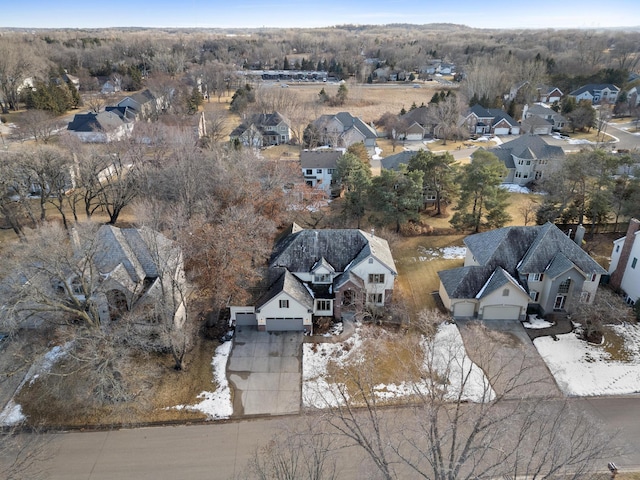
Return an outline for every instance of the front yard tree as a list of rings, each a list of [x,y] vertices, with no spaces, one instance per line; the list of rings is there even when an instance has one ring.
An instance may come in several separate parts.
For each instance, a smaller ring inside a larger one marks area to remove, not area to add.
[[[403,139],[406,135],[406,131],[408,126],[406,121],[391,112],[387,112],[378,120],[377,124],[384,129],[387,137],[391,142],[393,151],[395,152],[396,147],[399,141]]]
[[[509,193],[500,186],[507,173],[506,167],[495,155],[484,150],[478,150],[473,154],[471,163],[464,166],[457,180],[460,186],[460,196],[451,223],[454,228],[462,230],[472,229],[476,233],[480,231],[481,227],[496,228],[504,226],[511,218],[507,211]]]
[[[464,131],[459,125],[459,120],[462,109],[462,105],[455,94],[450,94],[435,104],[429,105],[429,113],[432,117],[435,123],[435,134],[443,140],[443,145],[446,145],[447,140],[463,136]]]
[[[405,173],[383,169],[380,175],[373,179],[369,192],[369,202],[373,211],[374,220],[381,225],[395,222],[395,231],[399,232],[402,224],[417,218],[422,205],[423,175],[421,171],[413,171]]]
[[[435,207],[437,215],[442,215],[443,205],[447,205],[457,193],[457,185],[455,181],[457,170],[455,166],[455,160],[451,154],[447,152],[443,154],[436,155],[429,151],[421,150],[411,158],[408,164],[408,171],[421,171],[423,174],[423,183],[424,193],[431,194],[436,194]]]
[[[334,179],[337,187],[343,192],[344,200],[342,214],[347,219],[355,219],[359,229],[361,219],[364,217],[368,198],[368,193],[371,183],[371,172],[369,164],[364,162],[354,154],[350,153],[346,153],[338,159],[335,177]]]
[[[588,132],[595,124],[597,113],[589,100],[580,100],[575,108],[566,115],[570,123],[573,133],[577,130]]]

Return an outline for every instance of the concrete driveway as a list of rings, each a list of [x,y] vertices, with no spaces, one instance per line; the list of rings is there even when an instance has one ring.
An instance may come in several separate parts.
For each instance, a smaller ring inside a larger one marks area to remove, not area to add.
[[[234,416],[295,414],[300,412],[301,400],[301,374],[302,332],[259,332],[253,327],[237,327],[233,347],[227,368],[227,374],[230,384],[234,390]]]

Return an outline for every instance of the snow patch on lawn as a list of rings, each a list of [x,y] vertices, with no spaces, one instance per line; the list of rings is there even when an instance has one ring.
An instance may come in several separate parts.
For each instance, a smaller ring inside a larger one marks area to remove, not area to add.
[[[448,246],[450,247],[433,248],[418,247],[419,257],[413,259],[416,261],[424,262],[435,258],[452,259],[456,259],[465,258],[467,251],[466,247],[460,246]]]
[[[501,184],[500,187],[505,190],[512,193],[516,193],[529,194],[531,193],[530,189],[524,186],[519,185],[515,184]]]
[[[423,367],[425,371],[433,370],[448,380],[447,389],[447,396],[454,400],[462,389],[464,401],[482,402],[493,399],[495,395],[481,369],[474,364],[466,354],[461,336],[456,324],[441,324],[433,340],[424,337],[420,343],[426,356]],[[335,362],[339,367],[359,365],[365,361],[359,351],[363,341],[358,327],[356,333],[344,343],[322,344],[304,343],[303,348],[303,371],[302,398],[304,407],[326,408],[341,405],[348,399],[344,384],[331,383],[328,377],[328,366],[330,361]],[[379,384],[374,387],[375,394],[379,399],[390,401],[420,393],[424,394],[428,393],[428,385],[424,383],[402,382],[397,384]]]
[[[569,144],[573,145],[590,144],[594,144],[594,142],[584,139],[569,139],[568,142]]]
[[[228,341],[217,347],[211,363],[212,363],[214,380],[217,384],[217,388],[215,392],[203,391],[196,397],[203,400],[194,405],[178,405],[170,408],[181,410],[183,409],[195,411],[199,411],[207,415],[209,420],[216,419],[225,419],[230,417],[233,412],[233,407],[231,401],[231,394],[226,374],[226,365],[233,345],[233,341]]]
[[[625,324],[608,327],[624,338],[625,348],[629,355],[629,361],[624,361],[612,359],[610,354],[600,345],[592,345],[579,338],[575,332],[557,336],[557,342],[548,337],[534,339],[534,344],[555,378],[561,390],[567,395],[580,396],[612,395],[636,393],[640,391],[640,326]]]
[[[26,419],[25,415],[22,413],[21,406],[15,403],[13,399],[11,399],[0,413],[0,426],[11,426],[16,425],[22,422]]]
[[[550,322],[538,317],[537,315],[528,315],[528,321],[523,322],[523,326],[528,329],[541,329],[548,328],[554,325],[554,323]]]

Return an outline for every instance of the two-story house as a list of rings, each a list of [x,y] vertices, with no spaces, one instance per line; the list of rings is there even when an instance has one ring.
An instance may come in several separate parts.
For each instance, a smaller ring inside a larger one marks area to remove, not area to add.
[[[551,223],[539,226],[507,227],[466,237],[464,241],[467,248],[467,253],[463,267],[438,272],[440,279],[439,294],[444,305],[455,318],[464,318],[525,320],[528,309],[544,315],[555,313],[567,314],[572,312],[578,303],[593,303],[601,276],[608,273],[584,251],[577,243],[582,241],[585,228],[579,227],[575,242]]]
[[[276,244],[269,265],[269,287],[252,307],[231,306],[231,319],[238,325],[255,325],[258,329],[267,331],[300,330],[311,332],[314,318],[323,317],[342,318],[343,314],[361,306],[381,307],[390,303],[397,272],[387,241],[370,233],[355,229],[305,230],[294,223],[289,232]]]
[[[609,269],[610,279],[610,284],[615,288],[622,291],[628,304],[635,304],[640,298],[640,266],[639,262],[640,256],[640,220],[633,218],[630,221],[626,236],[614,241]]]
[[[306,184],[312,187],[316,187],[324,190],[327,195],[332,195],[333,176],[337,168],[337,161],[344,153],[346,149],[337,149],[333,150],[323,149],[318,150],[304,150],[300,155],[300,162],[303,176]]]
[[[349,147],[350,145],[363,142],[370,155],[373,155],[376,144],[377,134],[376,130],[371,126],[364,122],[361,118],[352,116],[349,112],[340,112],[334,115],[323,115],[313,122],[320,136],[319,143],[333,147]]]
[[[516,135],[520,133],[520,125],[510,116],[504,111],[500,109],[487,109],[478,104],[470,108],[462,119],[461,124],[465,125],[470,134],[483,135]]]
[[[269,114],[258,114],[248,117],[237,127],[231,133],[229,138],[233,141],[237,139],[240,143],[246,146],[258,147],[274,145],[286,144],[291,141],[292,133],[289,120],[277,111]]]
[[[508,173],[503,182],[509,184],[525,185],[533,181],[542,179],[546,171],[550,170],[565,159],[565,153],[561,147],[548,145],[539,135],[528,134],[487,150],[499,158],[504,164],[507,169]]]
[[[616,103],[620,90],[620,88],[612,84],[587,84],[571,92],[569,95],[575,98],[577,103],[581,100],[589,100],[593,105],[604,103],[613,105]]]
[[[547,106],[539,104],[534,104],[530,106],[526,104],[523,109],[521,126],[524,133],[545,134],[549,134],[553,131],[558,131],[565,127],[566,123],[566,119],[559,113]],[[544,120],[549,126],[548,128],[542,128],[542,126],[537,120],[533,121],[534,117]]]

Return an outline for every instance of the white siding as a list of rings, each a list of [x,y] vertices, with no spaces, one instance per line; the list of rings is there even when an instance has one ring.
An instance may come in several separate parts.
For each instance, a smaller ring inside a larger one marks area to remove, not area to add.
[[[312,326],[312,313],[304,306],[299,303],[289,295],[283,292],[281,292],[261,307],[259,312],[256,312],[258,326],[265,326],[267,318],[303,318],[304,325]],[[280,300],[288,300],[289,304],[288,308],[280,308]]]

